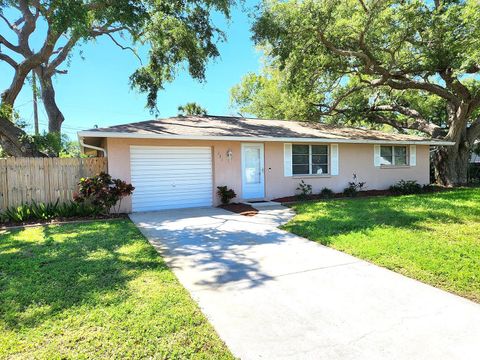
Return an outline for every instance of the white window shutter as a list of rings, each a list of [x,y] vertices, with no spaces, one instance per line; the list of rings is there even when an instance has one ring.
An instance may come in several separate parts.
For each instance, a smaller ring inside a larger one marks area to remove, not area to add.
[[[416,166],[416,145],[410,145],[410,149],[409,154],[410,152],[410,158],[409,165],[412,166]]]
[[[380,167],[381,165],[381,153],[380,149],[381,149],[380,145],[374,145],[374,166],[376,167]]]
[[[331,160],[331,175],[334,176],[338,175],[339,173],[339,155],[338,144],[331,144],[330,146]]]
[[[284,146],[284,176],[288,177],[292,176],[292,144],[290,143],[285,143]]]

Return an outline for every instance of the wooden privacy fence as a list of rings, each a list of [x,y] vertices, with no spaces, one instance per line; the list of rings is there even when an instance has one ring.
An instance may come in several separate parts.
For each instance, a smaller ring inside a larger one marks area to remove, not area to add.
[[[81,177],[92,176],[102,171],[107,171],[107,158],[103,157],[97,158],[14,158],[0,159],[0,208],[3,209],[9,206],[18,206],[24,203],[29,203],[33,200],[37,202],[54,202],[58,199],[62,202],[67,201],[72,199],[74,193],[77,189],[78,182]]]

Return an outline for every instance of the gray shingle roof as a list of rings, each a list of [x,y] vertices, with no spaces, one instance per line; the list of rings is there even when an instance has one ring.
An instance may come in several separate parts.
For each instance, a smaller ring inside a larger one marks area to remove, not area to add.
[[[267,139],[282,138],[311,139],[340,140],[345,142],[349,140],[360,141],[405,141],[424,142],[433,143],[438,141],[417,136],[391,133],[359,128],[335,126],[317,123],[280,120],[273,120],[218,116],[181,116],[175,117],[132,123],[88,130],[79,132],[79,136],[94,137],[92,136],[107,137],[112,136],[119,137],[123,134],[127,137],[170,137],[174,138],[189,137],[205,137],[209,138],[220,137],[224,140],[230,138],[263,138]]]

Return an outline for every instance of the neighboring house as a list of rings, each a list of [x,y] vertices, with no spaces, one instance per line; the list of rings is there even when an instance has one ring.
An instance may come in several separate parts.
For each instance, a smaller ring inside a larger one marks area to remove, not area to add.
[[[136,188],[131,199],[124,201],[123,210],[128,212],[217,205],[216,187],[225,185],[237,192],[237,201],[280,198],[294,194],[301,179],[312,186],[315,194],[325,187],[340,193],[356,173],[358,181],[365,181],[367,189],[385,189],[402,179],[415,180],[422,184],[429,184],[429,148],[433,145],[451,145],[451,143],[414,136],[386,133],[378,131],[290,121],[250,119],[235,117],[205,116],[201,117],[187,116],[148,121],[82,131],[77,134],[86,151],[96,150],[108,156],[108,170],[111,175],[132,183]]]

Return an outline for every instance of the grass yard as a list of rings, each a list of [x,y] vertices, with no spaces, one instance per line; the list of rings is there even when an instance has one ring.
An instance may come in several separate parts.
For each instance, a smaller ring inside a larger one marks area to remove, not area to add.
[[[206,319],[162,259],[130,221],[126,220],[37,227],[7,232],[0,235],[0,358],[21,359],[110,358],[133,359],[146,358],[165,359],[231,359],[232,356]]]
[[[396,197],[385,197],[298,203],[294,208],[298,215],[289,223],[284,226],[286,230],[385,267],[421,281],[457,294],[480,303],[480,188],[469,188],[439,193]]]

